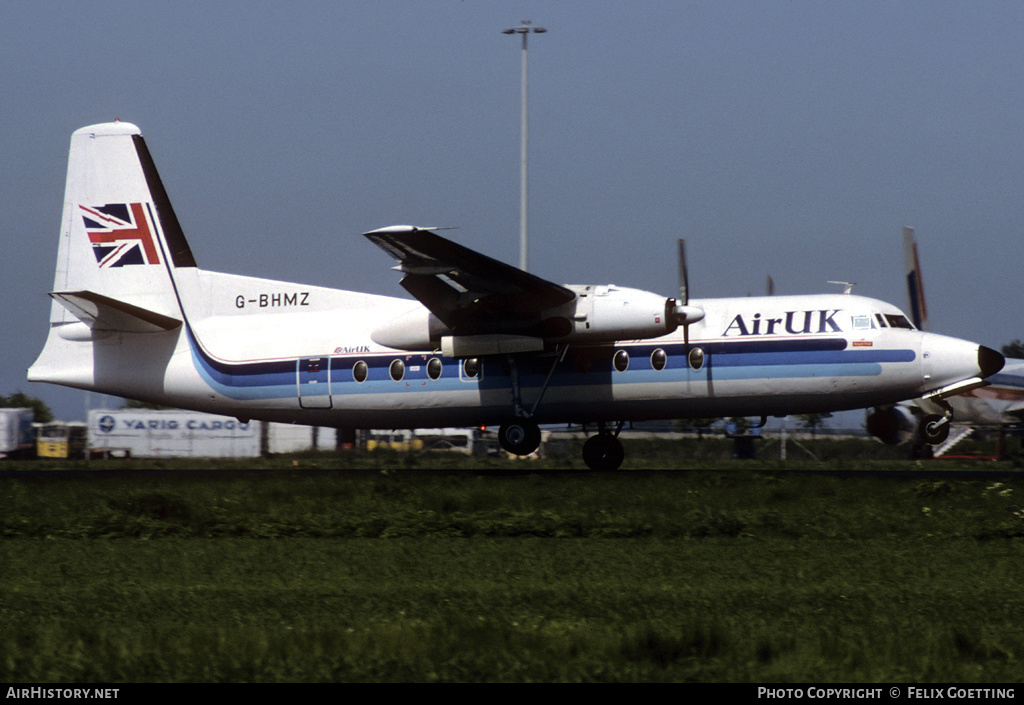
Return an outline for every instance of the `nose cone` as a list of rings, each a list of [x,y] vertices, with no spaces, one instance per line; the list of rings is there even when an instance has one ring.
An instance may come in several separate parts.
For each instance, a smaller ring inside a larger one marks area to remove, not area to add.
[[[980,377],[986,378],[995,374],[1001,370],[1005,363],[1005,359],[1002,354],[994,350],[984,346],[979,346],[978,351],[978,364],[980,371]]]
[[[925,332],[922,342],[922,350],[924,354],[925,385],[932,390],[968,380],[989,377],[1001,370],[1005,362],[1004,358],[999,352],[973,342]]]

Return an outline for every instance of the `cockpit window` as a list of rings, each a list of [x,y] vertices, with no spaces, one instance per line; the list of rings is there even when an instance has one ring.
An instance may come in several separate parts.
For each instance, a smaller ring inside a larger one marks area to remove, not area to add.
[[[877,312],[875,315],[881,328],[887,328],[888,326],[883,315]]]
[[[914,330],[914,327],[906,317],[902,315],[886,314],[885,318],[889,326],[895,328],[900,328]]]
[[[874,328],[874,326],[870,315],[853,315],[852,320],[854,330],[866,330]]]

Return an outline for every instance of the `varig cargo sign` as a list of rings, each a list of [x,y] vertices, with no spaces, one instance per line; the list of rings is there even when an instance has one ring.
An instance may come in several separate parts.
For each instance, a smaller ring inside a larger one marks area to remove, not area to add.
[[[260,452],[260,429],[258,423],[243,423],[231,417],[176,410],[123,410],[93,410],[89,412],[89,439],[91,449],[126,452],[135,457],[257,457]]]

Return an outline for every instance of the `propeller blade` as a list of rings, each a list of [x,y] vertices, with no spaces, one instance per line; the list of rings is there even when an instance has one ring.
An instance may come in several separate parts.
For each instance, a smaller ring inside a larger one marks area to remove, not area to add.
[[[678,241],[678,254],[679,284],[680,296],[678,302],[684,306],[688,305],[688,275],[685,250],[685,240],[680,238]]]
[[[684,336],[688,344],[688,325],[704,318],[704,311],[699,308],[688,306],[688,274],[684,239],[678,239],[678,247],[679,288],[680,292],[679,298],[675,302],[675,317],[678,324],[685,327]]]

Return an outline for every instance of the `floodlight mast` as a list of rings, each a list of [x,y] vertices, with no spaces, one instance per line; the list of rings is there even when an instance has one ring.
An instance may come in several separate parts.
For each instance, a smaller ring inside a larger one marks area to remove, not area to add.
[[[521,153],[520,157],[521,175],[520,242],[520,252],[519,267],[526,272],[528,268],[527,204],[528,199],[527,178],[528,144],[528,124],[527,115],[528,111],[527,68],[527,37],[531,32],[539,34],[547,32],[546,28],[533,26],[530,22],[525,20],[519,25],[503,30],[503,34],[518,34],[522,36],[521,69]]]

